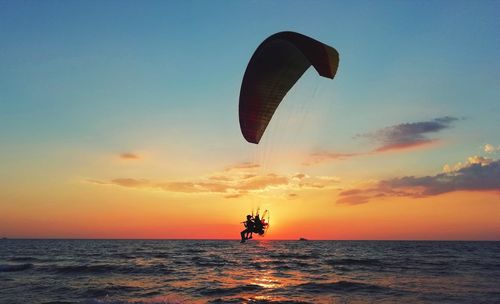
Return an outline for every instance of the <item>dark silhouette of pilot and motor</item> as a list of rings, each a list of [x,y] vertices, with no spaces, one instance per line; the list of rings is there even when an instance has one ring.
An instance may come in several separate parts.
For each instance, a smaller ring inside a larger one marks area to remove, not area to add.
[[[266,222],[264,218],[261,219],[258,213],[255,216],[251,215],[247,215],[247,219],[245,222],[241,222],[245,225],[245,230],[241,231],[240,236],[241,234],[241,243],[243,243],[247,240],[253,238],[253,233],[256,233],[262,236],[265,232],[269,224],[267,223]]]

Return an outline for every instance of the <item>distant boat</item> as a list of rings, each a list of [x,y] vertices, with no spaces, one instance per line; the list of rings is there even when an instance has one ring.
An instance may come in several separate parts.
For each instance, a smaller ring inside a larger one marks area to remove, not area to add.
[[[304,238],[301,237],[299,240],[300,241],[308,241],[308,239]]]

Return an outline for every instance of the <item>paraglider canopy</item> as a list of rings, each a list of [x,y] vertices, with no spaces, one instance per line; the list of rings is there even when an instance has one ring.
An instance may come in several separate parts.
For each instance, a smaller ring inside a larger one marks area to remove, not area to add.
[[[279,104],[287,93],[308,68],[312,65],[321,76],[333,79],[337,71],[339,60],[339,53],[333,48],[309,37],[295,32],[279,32],[265,39],[258,47],[251,58],[246,69],[241,86],[239,104],[239,120],[242,133],[245,139],[251,143],[258,144],[264,132]]]

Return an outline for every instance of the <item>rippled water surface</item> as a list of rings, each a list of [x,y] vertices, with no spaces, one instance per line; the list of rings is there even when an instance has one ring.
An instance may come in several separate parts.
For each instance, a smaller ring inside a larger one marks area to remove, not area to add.
[[[465,242],[315,241],[252,241],[244,244],[234,241],[149,240],[0,240],[0,303],[252,303],[500,303],[500,242]]]

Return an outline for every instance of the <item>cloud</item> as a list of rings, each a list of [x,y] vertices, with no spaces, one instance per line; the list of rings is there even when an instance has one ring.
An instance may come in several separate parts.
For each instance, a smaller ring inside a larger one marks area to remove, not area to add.
[[[241,163],[230,166],[225,169],[225,171],[241,170],[256,169],[260,167],[260,165],[255,163],[245,162],[243,163]]]
[[[228,194],[230,195],[225,195],[224,198],[229,199],[235,198],[239,198],[243,196],[243,194]]]
[[[485,144],[483,148],[484,152],[489,153],[491,153],[500,152],[500,146],[496,147],[492,146],[494,145],[489,144]]]
[[[433,139],[426,139],[418,140],[416,139],[410,142],[393,143],[384,145],[376,149],[375,152],[384,152],[397,150],[410,149],[414,148],[421,147],[433,144],[437,142],[437,140]]]
[[[455,166],[442,173],[431,176],[416,177],[414,176],[406,176],[380,181],[376,183],[374,187],[361,189],[351,189],[340,193],[337,203],[342,204],[362,204],[379,197],[390,196],[415,197],[413,198],[433,196],[456,191],[500,191],[500,160],[493,160],[478,156],[473,156],[468,158],[467,162]]]
[[[355,205],[367,203],[370,199],[370,196],[362,195],[349,195],[351,196],[346,196],[342,197],[337,200],[337,204],[340,204]]]
[[[343,160],[360,155],[360,153],[341,153],[335,152],[321,151],[319,152],[314,152],[309,155],[307,160],[302,163],[302,164],[306,166],[310,166],[329,161],[338,160]]]
[[[178,181],[175,181],[171,182],[155,183],[150,185],[150,188],[154,188],[159,189],[170,192],[187,193],[213,192],[209,188],[205,188],[201,185],[191,182]]]
[[[140,159],[140,156],[136,154],[127,152],[125,153],[121,153],[119,156],[120,159],[127,160],[135,160]]]
[[[357,189],[354,189],[350,190],[343,191],[339,194],[342,196],[355,196],[359,194],[363,193],[363,190]]]
[[[210,176],[209,178],[210,180],[221,181],[230,181],[233,179],[227,176],[223,176],[221,175],[219,176]]]
[[[430,133],[435,133],[445,129],[449,128],[454,121],[458,120],[458,118],[446,116],[427,121],[411,123],[404,123],[380,129],[372,133],[360,134],[355,137],[366,137],[376,142],[380,146],[373,151],[380,152],[404,149],[430,144],[436,141],[435,139],[429,139],[426,135]]]
[[[292,176],[293,179],[301,180],[308,177],[309,176],[303,173],[298,173]]]
[[[275,186],[286,185],[289,183],[289,178],[285,176],[279,176],[275,174],[268,174],[263,176],[257,176],[250,179],[246,179],[236,186],[236,189],[241,190],[260,190]]]
[[[468,167],[474,164],[479,164],[483,166],[485,165],[489,165],[489,164],[494,161],[492,159],[481,156],[470,156],[472,157],[468,157],[467,161],[464,163],[460,162],[452,166],[447,164],[443,167],[443,172],[446,173],[450,173],[458,171],[461,169]]]
[[[110,182],[113,184],[119,185],[125,187],[133,187],[137,188],[142,187],[148,187],[150,183],[148,180],[143,180],[145,179],[139,180],[141,179],[125,178],[116,178],[118,179],[114,179]]]
[[[438,142],[438,140],[426,137],[430,133],[435,133],[450,127],[453,122],[458,120],[458,118],[446,116],[427,121],[411,123],[404,123],[380,129],[370,133],[358,134],[353,138],[367,138],[374,142],[377,147],[369,151],[361,152],[344,153],[328,151],[319,151],[311,153],[306,160],[302,164],[306,166],[310,166],[331,161],[338,161],[360,156],[373,155],[380,153],[410,149],[427,146]]]
[[[98,185],[110,185],[136,189],[146,189],[163,191],[172,193],[195,194],[220,194],[227,198],[238,198],[253,192],[271,191],[283,189],[291,191],[303,189],[322,189],[332,187],[338,183],[338,178],[321,176],[313,177],[307,175],[303,173],[298,173],[290,175],[282,175],[274,173],[268,173],[262,174],[250,173],[256,166],[245,166],[237,165],[230,168],[239,168],[229,170],[225,169],[212,175],[194,180],[177,180],[157,181],[145,179],[127,178],[117,178],[105,181],[94,179],[88,179],[85,181]]]
[[[108,185],[111,183],[104,181],[102,181],[94,179],[86,179],[85,182],[93,184],[102,185]]]
[[[297,185],[301,188],[318,189],[329,188],[337,186],[340,181],[341,180],[337,177],[331,176],[323,176],[309,177],[301,179],[299,183]]]

